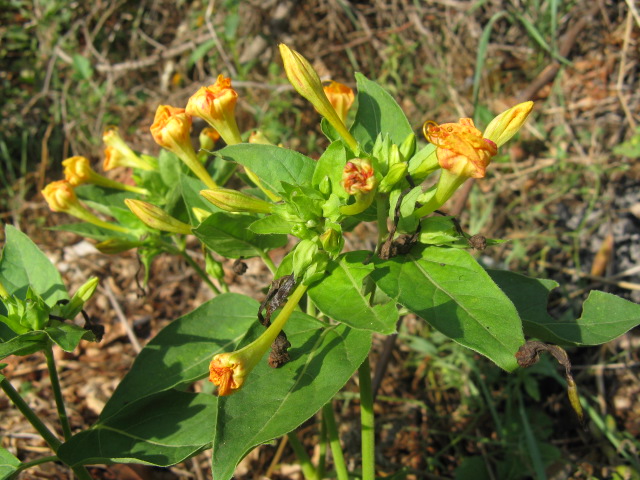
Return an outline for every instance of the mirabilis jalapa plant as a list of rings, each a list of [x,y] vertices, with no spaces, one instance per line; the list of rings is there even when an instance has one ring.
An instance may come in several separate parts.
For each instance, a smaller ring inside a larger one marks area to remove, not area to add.
[[[638,306],[612,295],[593,291],[585,303],[581,318],[559,322],[546,313],[547,294],[557,283],[482,267],[468,250],[497,240],[474,241],[454,219],[436,212],[468,178],[482,178],[499,148],[521,128],[534,106],[530,101],[515,106],[496,116],[482,133],[468,117],[443,125],[428,121],[422,130],[429,144],[418,149],[416,137],[403,112],[386,90],[357,73],[357,108],[353,123],[347,128],[347,113],[355,99],[351,89],[335,82],[325,87],[306,58],[282,44],[280,50],[289,82],[322,115],[322,129],[331,143],[317,161],[272,143],[257,131],[244,144],[233,113],[238,95],[224,76],[191,96],[185,108],[160,105],[150,132],[163,150],[157,158],[135,153],[111,127],[105,134],[105,168],[133,167],[136,186],[119,184],[94,173],[83,156],[65,160],[65,180],[50,184],[42,191],[52,210],[77,216],[83,222],[59,227],[97,240],[100,251],[114,253],[136,248],[146,266],[160,251],[178,255],[188,262],[211,288],[216,297],[168,325],[147,344],[105,406],[95,426],[50,444],[57,459],[79,471],[87,464],[126,461],[165,466],[175,464],[213,446],[213,479],[230,479],[238,462],[254,447],[288,433],[321,410],[337,478],[348,478],[330,401],[358,370],[362,417],[362,479],[375,479],[374,428],[369,362],[372,333],[393,334],[401,314],[412,312],[451,339],[485,356],[507,372],[533,363],[541,351],[549,351],[565,366],[571,403],[581,416],[580,404],[563,346],[595,345],[611,340],[638,324]],[[264,302],[228,291],[219,257],[234,259],[240,272],[243,258],[260,257],[274,276]],[[18,245],[29,241],[9,229],[0,271],[5,306],[40,295],[43,304],[59,299],[47,297],[43,283],[31,284],[30,265],[21,266],[25,273],[13,278],[7,273]],[[1,356],[23,353],[28,336],[47,328],[10,313],[3,317]],[[344,234],[361,222],[377,222],[378,234],[374,249],[344,252]],[[309,479],[335,475],[311,464],[294,435],[289,435]],[[196,152],[189,139],[193,115],[212,125],[200,134],[201,148]],[[189,255],[186,238],[198,239],[206,262],[204,268]],[[277,266],[268,251],[287,245],[289,235],[299,240]],[[208,375],[218,395],[191,392],[190,385]],[[240,189],[226,186],[234,175],[247,186]],[[43,347],[50,348],[52,334],[38,336]],[[422,187],[424,180],[440,173],[430,188]],[[219,136],[228,146],[213,150]]]

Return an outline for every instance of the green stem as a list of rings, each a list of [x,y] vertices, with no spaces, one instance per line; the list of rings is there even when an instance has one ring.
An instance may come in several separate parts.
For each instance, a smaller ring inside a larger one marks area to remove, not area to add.
[[[69,421],[63,399],[58,375],[52,348],[50,345],[44,349],[44,353],[50,377],[51,386],[53,391],[58,413],[62,428],[65,441],[68,441],[72,435]]]
[[[306,307],[306,314],[315,318],[317,314],[317,309],[315,305],[308,295],[307,294],[306,302],[307,300]]]
[[[319,458],[318,465],[317,469],[319,478],[325,478],[326,474],[326,460],[327,450],[328,436],[327,429],[325,421],[321,418],[320,426],[319,439]]]
[[[53,451],[56,453],[62,442],[45,425],[5,377],[0,383],[2,389],[12,402],[15,405],[41,436]]]
[[[16,473],[38,465],[50,462],[56,462],[60,459],[56,456],[49,456],[26,462],[22,462],[16,469]]]
[[[348,480],[349,478],[343,452],[340,444],[338,431],[334,416],[332,405],[332,402],[329,402],[323,406],[323,419],[326,426],[328,436],[334,464],[336,470],[337,480]]]
[[[375,480],[375,434],[373,404],[373,394],[371,386],[371,372],[368,356],[359,368],[358,372],[360,388],[361,410],[361,427],[362,449],[362,480]]]
[[[272,274],[276,274],[277,268],[273,261],[269,256],[267,252],[261,250],[260,256],[263,260],[267,267],[268,267]]]
[[[294,451],[302,469],[303,474],[306,480],[320,480],[317,470],[314,467],[309,456],[304,447],[298,438],[295,432],[289,432],[287,435],[290,444]]]
[[[377,214],[378,236],[377,244],[376,248],[376,252],[379,250],[383,242],[385,241],[388,234],[387,218],[388,214],[387,209],[386,195],[378,195],[376,199]]]
[[[162,242],[162,247],[169,253],[173,254],[177,254],[184,258],[184,259],[208,285],[214,293],[219,294],[221,293],[220,289],[213,283],[206,272],[188,255],[184,249],[176,247],[167,243]]]

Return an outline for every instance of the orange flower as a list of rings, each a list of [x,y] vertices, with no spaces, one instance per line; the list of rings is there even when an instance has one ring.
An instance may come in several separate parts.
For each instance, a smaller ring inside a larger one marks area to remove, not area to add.
[[[178,108],[167,105],[160,105],[157,109],[152,126],[150,128],[153,137],[157,144],[164,148],[177,154],[177,152],[192,147],[190,142],[191,116],[187,114],[183,108]]]
[[[329,85],[323,87],[325,93],[329,101],[344,124],[346,121],[347,115],[349,110],[354,103],[355,97],[353,90],[348,86],[338,82],[332,81]]]
[[[192,120],[190,115],[186,113],[185,109],[173,107],[168,105],[161,105],[157,108],[153,124],[150,128],[154,140],[162,147],[176,154],[205,185],[210,188],[216,188],[217,184],[213,180],[210,175],[198,159],[190,139],[190,133]]]
[[[240,134],[236,123],[235,114],[235,107],[238,96],[237,92],[231,87],[231,79],[219,74],[216,83],[207,87],[201,87],[188,101],[186,108],[188,114],[202,118],[214,128],[218,131],[227,144],[230,145],[241,143]]]
[[[230,353],[215,356],[210,363],[209,369],[210,373],[209,379],[214,385],[218,386],[218,396],[224,396],[228,395],[241,388],[244,382],[245,375],[242,374],[242,367],[240,363],[230,360]]]
[[[482,133],[476,128],[471,118],[461,118],[459,123],[450,123],[439,125],[434,122],[426,122],[424,128],[424,132],[426,139],[437,147],[436,153],[440,166],[457,176],[477,178],[483,178],[492,157],[497,154],[497,147],[494,142],[483,137]]]
[[[342,184],[347,193],[352,195],[366,193],[370,192],[376,185],[376,181],[373,168],[368,160],[355,158],[348,161],[343,169]]]

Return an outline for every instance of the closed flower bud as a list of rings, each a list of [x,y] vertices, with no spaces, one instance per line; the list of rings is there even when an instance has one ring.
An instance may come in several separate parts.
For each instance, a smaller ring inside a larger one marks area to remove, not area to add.
[[[158,207],[147,202],[131,199],[124,199],[125,203],[130,210],[144,223],[148,226],[155,229],[172,233],[181,234],[191,234],[191,226],[174,218]]]
[[[65,180],[50,182],[41,192],[48,204],[51,210],[57,212],[64,212],[100,227],[124,233],[131,233],[126,228],[103,221],[90,212],[79,202],[72,186]]]
[[[98,250],[102,253],[107,254],[116,254],[136,248],[137,248],[143,245],[143,242],[138,241],[134,241],[121,238],[110,238],[95,245]]]
[[[207,171],[197,157],[190,140],[191,120],[191,116],[186,113],[185,109],[172,107],[167,105],[161,105],[157,108],[153,124],[150,128],[154,140],[162,147],[176,154],[205,185],[210,188],[216,188],[217,184],[213,180]]]
[[[534,103],[530,101],[518,104],[495,117],[486,128],[484,132],[484,137],[494,142],[499,148],[516,134],[525,122],[533,107]]]
[[[90,183],[108,188],[117,189],[145,195],[150,194],[146,189],[121,183],[107,178],[99,174],[92,169],[89,161],[86,157],[80,156],[75,156],[65,159],[62,163],[64,170],[65,178],[72,186],[76,186],[87,183]]]
[[[256,130],[250,134],[248,141],[249,143],[254,144],[274,145],[264,134],[264,133],[258,130]]]
[[[270,213],[275,205],[258,198],[245,194],[236,190],[223,188],[214,188],[216,189],[202,190],[200,193],[204,198],[221,209],[230,212]]]
[[[92,277],[79,288],[68,303],[62,306],[60,316],[67,319],[72,319],[83,309],[84,305],[93,295],[98,285],[99,281],[98,277]]]
[[[404,163],[396,163],[391,166],[386,176],[382,180],[379,185],[378,190],[382,193],[386,193],[390,192],[393,188],[399,181],[403,179],[407,171],[407,164],[403,162]]]
[[[144,170],[157,170],[156,165],[144,160],[135,153],[126,143],[121,137],[117,127],[108,127],[103,134],[103,141],[106,146],[105,151],[105,157],[103,169],[107,171],[120,166],[124,167],[137,168]]]
[[[228,145],[241,143],[241,140],[235,117],[235,107],[238,96],[237,92],[231,87],[231,79],[219,74],[216,83],[207,87],[201,87],[188,101],[186,108],[186,112],[190,115],[199,117],[203,119],[219,132],[221,136]]]
[[[199,137],[200,149],[211,152],[215,146],[216,142],[220,139],[220,134],[214,128],[210,127],[206,127],[201,130]]]
[[[329,85],[323,87],[325,93],[329,101],[343,123],[346,123],[347,116],[348,112],[353,104],[355,99],[354,91],[348,86],[338,82],[332,81]]]
[[[357,142],[354,137],[350,134],[345,125],[327,97],[319,77],[317,73],[308,61],[299,53],[291,49],[284,44],[280,44],[279,48],[283,60],[285,71],[290,82],[299,94],[309,101],[322,116],[333,126],[349,147],[354,152],[359,150]]]

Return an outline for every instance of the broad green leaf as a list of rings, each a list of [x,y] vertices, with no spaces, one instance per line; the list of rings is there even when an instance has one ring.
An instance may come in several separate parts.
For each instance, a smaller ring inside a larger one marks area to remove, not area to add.
[[[192,456],[207,447],[210,442],[211,432],[215,422],[217,397],[206,394],[196,394],[172,390],[168,390],[133,402],[116,415],[74,436],[59,448],[57,454],[62,461],[72,466],[95,463],[118,462],[131,462],[165,466],[174,465]]]
[[[226,160],[232,160],[252,170],[261,180],[267,188],[276,193],[283,193],[281,182],[285,182],[292,185],[309,186],[315,167],[315,161],[297,152],[280,147],[268,145],[250,144],[239,144],[228,146],[216,153]]]
[[[211,212],[219,212],[222,210],[211,203],[207,201],[200,195],[200,191],[207,188],[200,180],[183,174],[180,177],[180,190],[186,209],[186,215],[187,213],[190,225],[198,225],[199,221],[193,212],[194,207],[202,209]]]
[[[524,332],[527,336],[534,337],[546,342],[563,345],[598,345],[612,340],[640,324],[640,305],[611,294],[599,291],[592,291],[584,303],[581,317],[577,319],[561,321],[550,316],[547,311],[548,293],[559,285],[553,280],[531,278],[511,272],[494,270],[488,272],[494,280],[510,298],[518,310],[523,321]]]
[[[220,295],[202,305],[188,314],[173,321],[154,337],[141,351],[130,370],[118,386],[101,413],[101,421],[115,414],[125,405],[135,400],[185,384],[192,382],[205,376],[212,357],[217,353],[234,350],[254,324],[263,329],[257,322],[258,302],[246,296],[231,293]]]
[[[214,213],[192,231],[207,247],[219,254],[228,258],[251,257],[259,256],[263,251],[283,246],[287,243],[287,235],[258,235],[250,230],[249,226],[259,218],[254,215],[236,215],[223,212]]]
[[[402,255],[386,261],[375,259],[376,268],[372,275],[377,284],[386,294],[424,319],[435,328],[457,342],[488,357],[504,370],[511,371],[518,367],[514,354],[524,342],[521,322],[516,307],[469,253],[463,250],[437,247],[415,248],[406,255]]]
[[[96,185],[86,184],[75,188],[76,193],[82,201],[89,201],[107,207],[116,206],[114,207],[125,208],[124,200],[128,198],[138,198],[139,195],[129,192],[101,187]],[[108,212],[108,209],[104,211]]]
[[[253,222],[249,227],[251,231],[257,234],[287,234],[291,233],[292,223],[277,215],[269,215]]]
[[[354,328],[370,330],[385,334],[395,333],[398,314],[395,301],[378,305],[372,304],[367,286],[366,277],[374,271],[373,263],[363,264],[372,254],[367,251],[356,251],[341,255],[336,261],[330,263],[327,276],[309,289],[308,294],[320,311],[337,321],[344,323]]]
[[[213,436],[213,480],[227,480],[231,478],[236,465],[252,448],[293,430],[313,415],[340,390],[367,356],[371,343],[371,332],[351,329],[343,325],[329,326],[301,313],[295,313],[284,328],[292,345],[290,349],[291,361],[278,369],[273,369],[263,360],[248,377],[242,389],[233,395],[219,398],[219,408]]]
[[[383,132],[389,134],[392,142],[399,146],[413,131],[404,113],[397,103],[390,94],[377,84],[359,73],[356,73],[357,87],[358,108],[353,126],[351,128],[351,132],[365,150],[370,152],[379,133]]]
[[[5,244],[0,261],[0,281],[9,294],[14,294],[24,300],[29,286],[44,299],[48,306],[53,306],[57,301],[69,298],[59,273],[43,252],[33,243],[29,237],[10,225],[5,226]]]
[[[96,341],[95,336],[92,332],[74,324],[56,321],[52,321],[50,326],[44,330],[50,339],[64,350],[64,351],[71,352],[76,348],[82,339],[90,341]]]
[[[0,359],[3,359],[10,355],[29,355],[43,349],[48,343],[47,337],[44,331],[34,331],[15,336],[7,340],[0,344]]]
[[[0,480],[8,479],[12,474],[16,472],[21,464],[20,460],[18,459],[8,451],[0,446]]]

